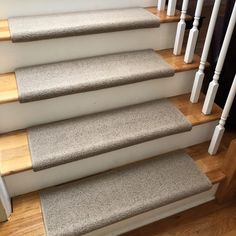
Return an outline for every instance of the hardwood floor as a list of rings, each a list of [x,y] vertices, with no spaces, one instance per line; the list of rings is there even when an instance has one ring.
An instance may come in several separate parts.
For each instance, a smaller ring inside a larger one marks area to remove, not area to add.
[[[214,201],[189,210],[176,215],[170,217],[160,221],[130,232],[121,236],[236,236],[236,199],[233,201],[225,204],[219,205]]]
[[[219,204],[215,201],[210,202],[170,217],[135,230],[127,233],[121,236],[236,236],[236,196],[233,201],[227,202],[223,204]],[[225,134],[221,146],[221,151],[227,150],[229,146],[231,141],[236,138],[236,131],[232,130],[228,130]],[[194,151],[192,148],[191,155],[194,159],[194,153],[203,159],[204,151],[204,146],[202,146],[202,152],[199,148]]]

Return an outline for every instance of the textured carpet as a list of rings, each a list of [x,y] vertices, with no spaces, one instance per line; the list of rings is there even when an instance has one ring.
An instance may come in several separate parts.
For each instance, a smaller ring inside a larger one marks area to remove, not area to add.
[[[52,236],[69,235],[81,235],[119,221],[174,202],[208,190],[213,186],[207,178],[197,167],[192,159],[181,151],[166,154],[159,157],[139,162],[97,175],[71,183],[41,191],[40,196],[45,226],[48,235]]]
[[[163,99],[113,110],[72,119],[34,127],[28,129],[28,136],[33,166],[33,169],[36,171],[85,158],[122,148],[143,142],[166,136],[177,133],[188,131],[192,128],[191,124],[186,120],[183,114],[166,99]]]
[[[83,35],[119,31],[146,28],[152,28],[159,27],[160,23],[159,18],[146,10],[142,8],[129,8],[125,9],[102,10],[94,11],[76,12],[63,14],[43,15],[37,16],[15,17],[9,18],[9,25],[11,36],[13,42],[23,42],[46,39]]]
[[[152,79],[174,76],[174,69],[162,59],[162,57],[152,50],[144,50],[142,51],[129,52],[83,59],[51,64],[18,69],[16,71],[16,75],[19,97],[20,102],[28,102],[81,92],[100,89]]]

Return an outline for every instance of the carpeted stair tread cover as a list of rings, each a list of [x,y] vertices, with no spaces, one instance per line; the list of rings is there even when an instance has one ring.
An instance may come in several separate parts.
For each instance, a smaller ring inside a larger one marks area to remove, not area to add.
[[[33,169],[36,171],[100,154],[126,147],[147,141],[178,133],[189,131],[192,127],[180,111],[166,99],[161,99],[148,102],[90,115],[80,117],[44,125],[33,127],[28,129],[28,137]]]
[[[142,50],[140,51],[135,51],[88,58],[70,61],[18,69],[16,71],[16,77],[20,102],[28,102],[61,96],[75,93],[101,89],[116,86],[153,79],[174,76],[174,69],[159,55],[153,50]]]
[[[78,181],[47,189],[40,192],[41,203],[45,226],[47,234],[51,236],[70,235],[81,235],[131,217],[177,201],[208,190],[213,186],[208,179],[198,168],[192,159],[182,151],[176,151],[158,157],[135,163],[84,179]]]
[[[160,21],[158,17],[142,8],[128,8],[124,9],[115,9],[91,11],[65,13],[48,15],[28,16],[15,17],[9,18],[9,26],[11,37],[13,42],[23,42],[64,37],[83,35],[102,33],[136,29],[149,28],[154,28],[159,27]]]

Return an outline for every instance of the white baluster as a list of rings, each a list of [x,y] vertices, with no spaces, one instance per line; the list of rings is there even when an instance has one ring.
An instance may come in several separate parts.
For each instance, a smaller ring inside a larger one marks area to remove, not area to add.
[[[177,1],[178,0],[169,0],[168,4],[167,13],[168,16],[174,16],[175,14],[176,7]]]
[[[183,2],[182,7],[180,20],[177,27],[176,36],[175,40],[174,49],[173,51],[174,55],[180,55],[181,53],[183,42],[186,26],[186,21],[185,23],[186,15],[188,7],[189,0],[183,0]]]
[[[206,63],[208,54],[209,52],[210,46],[212,39],[217,18],[221,2],[221,0],[216,0],[214,4],[214,5],[210,21],[207,33],[203,50],[199,67],[199,70],[196,72],[191,95],[190,100],[193,103],[197,103],[199,99],[200,94],[205,74],[204,73]]]
[[[0,222],[6,221],[10,215],[12,211],[11,200],[9,196],[4,182],[0,174]]]
[[[194,19],[193,26],[191,30],[190,31],[187,44],[185,55],[184,59],[185,63],[191,63],[193,59],[195,49],[199,32],[198,27],[204,1],[205,0],[198,0],[197,3]]]
[[[216,126],[211,142],[209,147],[208,152],[212,155],[216,154],[216,152],[217,152],[222,138],[224,133],[225,129],[224,127],[229,114],[231,108],[235,97],[236,91],[236,74],[235,77],[229,93],[224,109],[218,126]]]
[[[202,112],[206,115],[211,113],[214,102],[219,85],[218,81],[222,70],[225,59],[230,42],[234,29],[236,21],[236,2],[233,9],[233,10],[228,27],[226,33],[222,47],[220,53],[218,60],[213,78],[213,79],[209,85],[206,97],[204,103],[203,107]]]
[[[157,10],[158,9],[160,11],[164,11],[166,6],[166,0],[158,0]]]

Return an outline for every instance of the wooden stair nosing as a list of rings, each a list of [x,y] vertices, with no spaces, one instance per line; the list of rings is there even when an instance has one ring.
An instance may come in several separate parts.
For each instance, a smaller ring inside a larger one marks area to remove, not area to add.
[[[14,72],[10,73],[0,75],[0,104],[2,104],[19,101],[19,97],[17,87],[16,77]],[[156,52],[161,55],[165,61],[169,64],[174,68],[175,72],[182,72],[197,69],[199,65],[200,61],[200,57],[198,55],[194,55],[193,63],[189,64],[184,63],[184,55],[177,56],[173,55],[172,50],[173,49],[164,49],[166,50],[161,50]]]
[[[160,18],[160,23],[165,23],[178,22],[180,18],[181,12],[178,10],[176,10],[175,16],[167,16],[167,11],[159,11],[158,12],[157,7],[147,7],[149,8],[144,8],[146,9],[153,14]],[[11,39],[11,35],[9,27],[9,24],[7,19],[3,20],[0,20],[0,41],[10,41]],[[186,17],[186,21],[188,21],[192,19],[192,17],[188,15]]]
[[[32,169],[32,164],[29,147],[27,135],[27,130],[21,130],[19,131],[11,132],[0,136],[0,171],[3,176],[11,175],[17,173]],[[212,114],[207,116],[203,115],[201,112],[202,105],[204,101],[204,95],[201,95],[199,103],[193,105],[189,100],[189,94],[185,94],[187,95],[182,95],[174,97],[169,98],[172,103],[179,109],[192,124],[193,126],[206,123],[212,121],[218,120],[221,115],[222,109],[215,104],[214,105]]]

